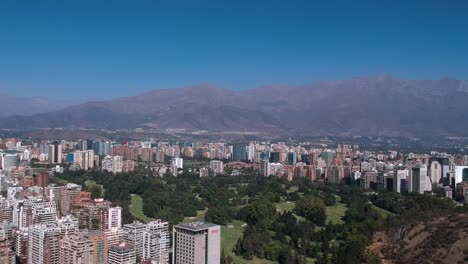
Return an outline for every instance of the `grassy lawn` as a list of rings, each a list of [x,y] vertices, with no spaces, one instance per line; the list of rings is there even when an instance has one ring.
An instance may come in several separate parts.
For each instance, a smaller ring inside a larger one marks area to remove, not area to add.
[[[335,195],[336,202],[341,202],[342,199],[341,196],[337,195]]]
[[[153,220],[153,219],[144,215],[142,208],[143,205],[141,196],[132,194],[131,201],[131,203],[129,207],[131,214],[136,218],[140,219],[142,222],[147,223]],[[199,210],[196,217],[185,217],[183,221],[183,223],[185,223],[197,221],[204,221],[206,210]]]
[[[378,207],[374,205],[372,205],[372,209],[373,208],[379,213],[382,218],[386,218],[392,215],[393,215],[393,213],[389,211],[382,208]]]
[[[276,203],[276,206],[277,212],[282,213],[286,211],[290,211],[294,209],[295,205],[295,202],[288,201],[286,202]]]
[[[145,215],[144,214],[142,208],[143,205],[141,196],[137,195],[132,195],[131,198],[131,203],[129,207],[131,214],[136,218],[140,219],[142,222],[147,223],[153,220]]]
[[[327,217],[326,223],[329,223],[330,221],[334,224],[343,224],[342,217],[344,216],[347,209],[344,203],[338,202],[341,201],[341,197],[337,196],[337,201],[338,201],[334,206],[330,206],[326,207],[326,211]],[[288,201],[286,202],[276,203],[276,206],[277,212],[282,213],[286,211],[291,211],[293,210],[295,206],[295,202],[292,202]],[[304,221],[304,217],[298,216],[294,214],[299,221]]]
[[[86,180],[84,183],[85,186],[89,187],[94,185],[101,186],[99,187],[103,188],[103,185],[100,185],[95,182],[97,181],[90,180]]]
[[[276,208],[277,212],[282,213],[286,211],[291,211],[293,210],[295,206],[295,202],[287,201],[286,202],[278,203],[276,203]],[[299,216],[294,213],[294,215],[298,221],[305,221],[305,218],[301,216]]]
[[[294,192],[296,192],[300,189],[296,186],[291,186],[293,187],[290,187],[287,191],[288,194]]]
[[[83,183],[87,186],[90,186],[98,184],[94,181],[92,180],[87,180]]]
[[[343,215],[344,216],[347,209],[345,205],[339,202],[338,201],[335,205],[326,207],[326,212],[327,218],[326,223],[329,223],[330,221],[334,224],[344,224],[344,222],[342,219]]]
[[[232,251],[237,241],[237,239],[241,237],[244,228],[243,225],[246,224],[242,221],[236,220],[226,225],[222,226],[221,237],[221,244],[223,249],[224,249],[226,256],[230,255],[234,258],[236,258],[235,254]],[[237,261],[234,262],[237,263]]]
[[[203,210],[198,210],[197,212],[197,216],[195,217],[185,217],[183,221],[183,223],[186,223],[198,221],[204,221],[204,219],[207,209]]]

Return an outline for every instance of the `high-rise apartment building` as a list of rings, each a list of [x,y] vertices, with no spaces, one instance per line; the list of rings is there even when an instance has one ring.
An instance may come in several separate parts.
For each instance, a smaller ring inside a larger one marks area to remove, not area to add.
[[[130,244],[123,242],[109,247],[108,260],[108,264],[135,264],[136,262],[136,256],[134,246]]]
[[[427,169],[425,166],[418,166],[420,167],[416,167],[412,168],[410,178],[409,176],[408,188],[408,192],[413,192],[424,193],[427,189],[428,182]]]
[[[270,152],[270,156],[269,161],[271,163],[279,163],[280,161],[280,153],[278,152]]]
[[[255,146],[251,145],[247,146],[246,145],[247,159],[249,161],[254,162],[255,154]]]
[[[77,218],[71,215],[68,215],[61,218],[57,221],[58,226],[61,230],[61,236],[63,237],[78,234],[79,228],[79,223]]]
[[[14,201],[10,200],[1,200],[0,203],[0,223],[7,222],[14,222],[13,216],[14,214],[14,205],[16,204]],[[17,213],[16,211],[15,209],[15,213]]]
[[[96,264],[107,264],[108,262],[108,241],[107,236],[104,232],[97,230],[92,230],[94,231],[89,231],[87,235],[91,242],[93,246],[93,263]]]
[[[408,175],[408,170],[398,170],[394,172],[393,185],[393,191],[396,192],[401,193],[405,193],[407,188],[406,184]]]
[[[260,163],[260,174],[265,177],[267,177],[271,175],[270,162],[267,160],[261,160]]]
[[[171,161],[171,166],[176,168],[179,169],[183,169],[183,159],[181,158],[173,158]]]
[[[340,174],[340,168],[337,166],[330,166],[328,169],[327,181],[333,183],[337,184],[340,183],[341,179]]]
[[[109,210],[111,203],[103,199],[96,199],[92,200],[88,199],[85,199],[80,202],[76,202],[75,205],[74,213],[78,218],[81,226],[85,226],[91,230],[96,230],[98,229],[103,230],[108,229],[109,221]],[[112,216],[118,215],[118,211],[112,211]],[[113,221],[117,221],[116,224],[118,224],[118,216]],[[75,199],[78,200],[78,198]]]
[[[450,179],[449,175],[450,169],[450,162],[448,158],[444,157],[430,157],[429,160],[428,165],[429,163],[429,169],[428,174],[432,183],[437,183],[442,180],[445,184],[443,185],[449,185],[450,183]]]
[[[61,215],[67,215],[70,211],[73,204],[81,191],[81,185],[79,185],[70,183],[65,186],[65,187],[60,193],[61,197],[60,198],[60,207]]]
[[[293,165],[295,165],[297,161],[297,154],[294,152],[290,152],[287,154],[288,164]]]
[[[124,241],[124,234],[123,229],[119,229],[115,228],[113,229],[105,230],[104,232],[107,238],[109,247],[120,243]]]
[[[75,151],[74,154],[74,163],[78,164],[82,170],[88,170],[94,168],[94,158],[95,154],[94,150],[87,150],[85,151]]]
[[[172,264],[197,264],[201,263],[212,264],[216,264],[220,263],[221,253],[221,243],[220,239],[221,233],[221,227],[218,225],[202,222],[193,222],[173,226],[173,255]]]
[[[235,161],[246,161],[247,159],[247,150],[245,145],[240,144],[237,144],[233,145],[232,155],[232,159]]]
[[[78,141],[76,148],[78,150],[84,151],[88,149],[87,142],[88,141],[79,140],[81,141]]]
[[[167,264],[169,261],[169,243],[170,245],[169,236],[169,223],[160,220],[156,220],[151,222],[147,224],[144,232],[143,233],[143,251],[142,260],[150,260],[160,264]]]
[[[43,188],[48,187],[49,183],[49,176],[48,172],[47,172],[41,171],[43,172],[39,172],[36,176],[36,185]]]
[[[61,238],[59,243],[60,247],[60,251],[59,258],[60,264],[94,264],[93,244],[91,240],[84,236],[80,234],[73,234]]]
[[[215,175],[224,173],[224,165],[222,161],[218,160],[211,160],[210,163],[210,168],[213,172]]]
[[[468,166],[455,166],[455,184],[456,184],[464,182],[468,182]]]
[[[36,225],[30,225],[28,231],[28,264],[60,264],[59,255],[59,241],[61,234],[61,229],[54,224],[42,225],[38,224]]]
[[[62,190],[65,188],[62,186],[49,186],[45,187],[45,194],[49,201],[51,201],[55,203],[58,216],[61,216],[61,198]]]
[[[50,163],[61,163],[62,161],[62,146],[59,142],[55,141],[50,145],[49,144],[48,159]]]
[[[28,228],[21,228],[15,232],[15,238],[13,246],[16,256],[16,257],[20,262],[21,263],[27,263],[28,255],[28,247],[29,241]]]
[[[108,155],[107,157],[106,155],[102,161],[102,170],[104,171],[106,170],[113,173],[118,173],[122,172],[123,168],[123,157],[121,156],[110,156]]]
[[[432,184],[437,184],[441,181],[443,173],[442,172],[442,166],[439,161],[435,160],[431,160],[429,167],[428,173],[429,179],[430,180]]]
[[[143,233],[146,229],[146,225],[140,222],[136,221],[132,222],[134,223],[124,225],[123,227],[124,233],[124,237],[126,242],[135,246],[136,255],[141,258],[143,254]]]
[[[320,155],[320,156],[325,162],[327,166],[330,166],[332,163],[333,159],[335,155],[335,153],[330,150],[324,150]]]
[[[117,228],[121,228],[122,226],[122,218],[121,216],[122,212],[122,208],[120,207],[112,207],[108,209],[108,221],[107,228],[110,229]]]
[[[57,219],[57,215],[56,206],[54,202],[49,202],[39,199],[31,200],[33,199],[28,199],[17,209],[19,213],[19,227],[27,227],[32,224],[45,224],[54,223]]]
[[[0,168],[2,168],[4,170],[8,171],[15,168],[19,166],[20,161],[20,157],[16,154],[10,154],[0,153]]]
[[[3,233],[4,234],[0,234],[0,263],[5,264],[15,264],[15,255],[11,248],[11,243],[7,236]]]

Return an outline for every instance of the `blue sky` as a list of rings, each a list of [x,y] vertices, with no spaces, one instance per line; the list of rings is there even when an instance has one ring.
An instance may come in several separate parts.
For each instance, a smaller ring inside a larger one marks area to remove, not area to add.
[[[468,79],[468,1],[321,1],[256,1],[252,0],[224,1],[0,1],[0,94],[42,96],[57,98],[107,98],[131,95],[158,88],[173,88],[207,82],[231,89],[244,89],[273,84],[286,84],[297,85],[323,80],[345,79],[349,77],[388,74],[411,79],[436,79],[444,77]]]

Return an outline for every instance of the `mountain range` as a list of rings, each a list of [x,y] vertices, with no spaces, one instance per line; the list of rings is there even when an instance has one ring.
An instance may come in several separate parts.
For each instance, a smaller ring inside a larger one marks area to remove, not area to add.
[[[175,89],[160,89],[129,97],[83,103],[44,113],[17,115],[0,118],[0,128],[19,129],[54,128],[87,128],[124,129],[140,127],[185,129],[189,131],[206,130],[215,132],[244,131],[251,131],[285,135],[363,135],[386,136],[435,136],[439,135],[468,136],[468,81],[450,79],[430,80],[405,80],[389,76],[377,76],[335,81],[320,82],[301,86],[266,86],[253,89],[235,91],[207,84]],[[27,107],[28,103],[24,101],[23,106]]]
[[[0,117],[10,116],[15,115],[31,115],[41,113],[46,113],[52,111],[61,109],[78,103],[80,101],[74,100],[69,100],[53,99],[42,97],[28,97],[12,96],[0,94]]]

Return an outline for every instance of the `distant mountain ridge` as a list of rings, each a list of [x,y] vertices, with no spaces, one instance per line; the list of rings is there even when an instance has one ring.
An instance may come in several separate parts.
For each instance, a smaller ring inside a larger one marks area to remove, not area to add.
[[[0,128],[25,129],[57,127],[68,128],[95,128],[118,129],[141,127],[166,128],[180,128],[189,130],[230,131],[253,131],[289,135],[371,135],[406,136],[447,135],[468,136],[468,81],[450,79],[432,80],[404,80],[389,76],[379,76],[324,82],[299,86],[266,86],[248,90],[234,91],[225,89],[209,84],[202,84],[185,88],[156,90],[139,95],[104,101],[94,101],[35,115],[0,118]]]
[[[0,94],[0,116],[23,115],[31,115],[40,113],[44,113],[65,108],[65,107],[70,106],[79,102],[80,101],[66,100],[50,99],[42,97],[27,97],[13,96],[2,94]]]

